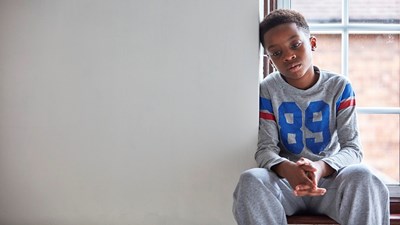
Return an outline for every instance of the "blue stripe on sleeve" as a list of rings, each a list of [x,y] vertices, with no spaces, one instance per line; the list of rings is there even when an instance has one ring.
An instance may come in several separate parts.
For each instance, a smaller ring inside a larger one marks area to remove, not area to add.
[[[271,100],[269,99],[264,98],[260,97],[260,110],[266,110],[270,112],[271,113],[273,113],[273,109]]]
[[[345,87],[345,88],[342,94],[342,100],[347,99],[351,97],[354,97],[355,95],[352,88],[350,84],[347,84]]]
[[[342,101],[351,98],[349,97],[354,97],[355,95],[355,94],[350,83],[349,83],[347,84],[346,84],[345,88],[342,93],[340,97],[337,101],[336,104],[336,108],[337,110],[339,106]]]

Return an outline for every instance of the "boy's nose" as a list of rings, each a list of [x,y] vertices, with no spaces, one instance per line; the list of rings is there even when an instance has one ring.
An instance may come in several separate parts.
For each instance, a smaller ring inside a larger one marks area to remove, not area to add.
[[[284,60],[285,62],[290,61],[296,58],[296,54],[295,56],[294,52],[290,51],[286,54],[285,55]]]

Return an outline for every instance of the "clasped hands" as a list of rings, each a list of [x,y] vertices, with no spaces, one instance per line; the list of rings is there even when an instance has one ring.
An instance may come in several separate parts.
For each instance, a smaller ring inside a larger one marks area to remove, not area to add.
[[[294,195],[299,196],[321,196],[326,193],[326,189],[318,187],[318,182],[321,178],[330,175],[334,170],[323,161],[316,161],[314,162],[306,158],[301,157],[297,162],[286,161],[279,164],[274,168],[275,172],[279,175],[287,179],[293,190]]]
[[[326,189],[318,187],[318,182],[322,176],[322,172],[323,168],[321,168],[320,164],[305,158],[300,158],[296,163],[297,168],[298,166],[297,172],[300,176],[296,179],[292,180],[293,185],[288,178],[289,182],[294,188],[294,192],[293,190],[294,195],[299,196],[321,196],[326,193]],[[326,165],[323,161],[319,161],[324,164],[322,166]]]

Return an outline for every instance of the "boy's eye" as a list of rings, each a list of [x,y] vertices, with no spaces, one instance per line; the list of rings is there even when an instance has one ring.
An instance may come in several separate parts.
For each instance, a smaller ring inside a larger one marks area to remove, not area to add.
[[[269,54],[272,55],[270,56],[276,57],[280,55],[281,53],[281,51],[275,51]]]
[[[290,47],[293,49],[295,49],[301,46],[302,42],[300,41],[298,42],[297,42]]]

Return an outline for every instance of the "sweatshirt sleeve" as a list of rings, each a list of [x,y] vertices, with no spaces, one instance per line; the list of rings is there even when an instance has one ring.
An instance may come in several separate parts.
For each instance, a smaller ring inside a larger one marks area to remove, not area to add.
[[[279,155],[280,149],[278,146],[279,140],[279,136],[278,129],[270,96],[264,82],[260,86],[260,103],[259,122],[258,143],[258,147],[255,156],[256,161],[259,167],[270,169],[273,166],[287,160]]]
[[[323,161],[330,165],[333,169],[338,170],[343,167],[353,164],[360,163],[362,159],[363,155],[361,146],[359,138],[359,134],[357,122],[356,104],[355,95],[352,87],[350,83],[347,83],[336,103],[336,122],[338,139],[340,146],[340,150],[335,154],[323,159]]]

